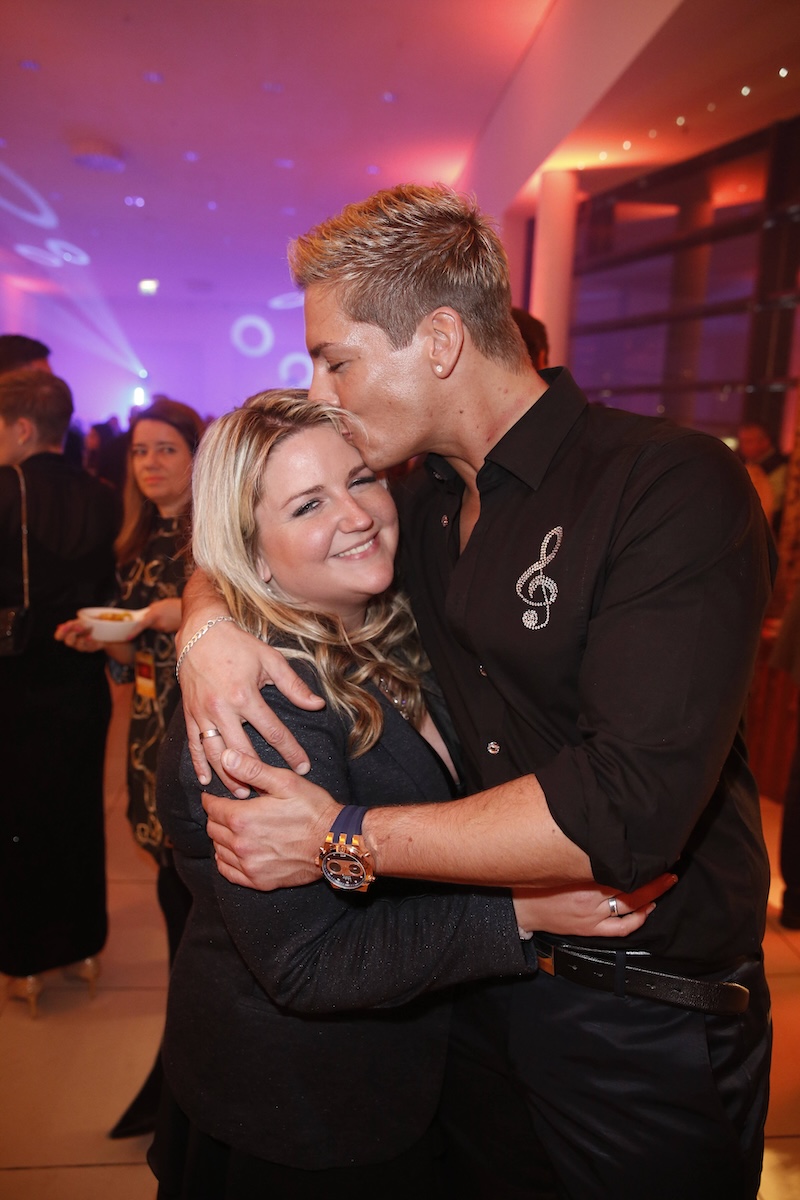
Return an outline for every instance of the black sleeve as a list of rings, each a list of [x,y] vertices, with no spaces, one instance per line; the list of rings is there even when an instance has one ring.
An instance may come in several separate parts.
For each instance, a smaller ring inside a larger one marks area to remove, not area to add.
[[[551,812],[568,837],[590,854],[595,880],[630,891],[675,865],[717,784],[743,712],[770,587],[770,544],[760,504],[741,465],[722,443],[697,435],[676,442],[646,461],[632,481],[608,556],[602,599],[591,618],[579,676],[581,743],[566,747],[537,773]]]

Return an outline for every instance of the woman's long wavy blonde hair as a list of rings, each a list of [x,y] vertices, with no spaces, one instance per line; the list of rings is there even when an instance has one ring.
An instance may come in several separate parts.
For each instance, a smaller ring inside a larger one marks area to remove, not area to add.
[[[268,587],[259,572],[259,533],[256,517],[269,456],[275,446],[305,430],[326,425],[343,434],[352,420],[337,408],[308,401],[307,391],[274,389],[253,395],[242,407],[218,419],[206,430],[193,469],[193,559],[215,584],[239,626],[262,639],[275,644],[288,657],[302,658],[315,665],[328,705],[351,720],[350,749],[355,758],[374,746],[383,729],[383,712],[379,702],[364,686],[368,681],[390,693],[416,727],[425,715],[420,683],[427,666],[407,599],[393,588],[369,601],[363,628],[348,633],[337,615],[314,612],[280,593],[273,581]]]

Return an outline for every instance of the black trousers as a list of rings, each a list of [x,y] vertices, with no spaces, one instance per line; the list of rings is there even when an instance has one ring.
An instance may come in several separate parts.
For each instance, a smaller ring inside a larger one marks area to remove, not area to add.
[[[762,1162],[771,1039],[769,997],[761,962],[752,961],[727,976],[751,988],[750,1008],[740,1017],[716,1017],[644,999],[618,997],[541,973],[527,981],[475,987],[457,1003],[440,1118],[448,1137],[448,1165],[453,1195],[465,1200],[529,1200],[555,1196],[566,1200],[755,1200]]]

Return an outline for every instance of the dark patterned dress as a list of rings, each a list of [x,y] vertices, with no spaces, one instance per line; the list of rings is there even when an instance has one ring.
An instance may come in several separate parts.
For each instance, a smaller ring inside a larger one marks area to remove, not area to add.
[[[175,635],[147,628],[133,642],[138,656],[144,656],[132,702],[127,773],[129,798],[128,815],[136,841],[154,856],[159,865],[164,865],[163,832],[156,813],[155,798],[156,769],[159,746],[179,699],[179,690],[175,676]],[[183,551],[186,538],[178,518],[159,518],[142,555],[119,568],[120,606],[135,609],[146,607],[156,601],[181,596],[186,581],[187,559]],[[134,679],[134,670],[112,664],[112,674],[119,681]]]

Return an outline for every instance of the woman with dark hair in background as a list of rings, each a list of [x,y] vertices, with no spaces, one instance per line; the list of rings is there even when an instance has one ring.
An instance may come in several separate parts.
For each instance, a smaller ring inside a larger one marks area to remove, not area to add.
[[[122,529],[115,545],[118,564],[118,605],[130,609],[146,609],[141,630],[129,643],[101,643],[93,639],[87,627],[77,620],[62,624],[56,636],[77,650],[107,652],[112,676],[118,683],[134,681],[128,752],[128,816],[136,842],[152,855],[158,866],[158,899],[166,923],[171,964],[192,899],[174,869],[172,854],[156,814],[155,783],[158,748],[179,698],[175,669],[175,635],[180,623],[182,590],[186,579],[190,521],[192,460],[205,424],[190,406],[160,396],[148,407],[135,412],[131,419]],[[114,1139],[134,1136],[152,1130],[162,1081],[159,1057],[144,1086],[110,1133]]]

